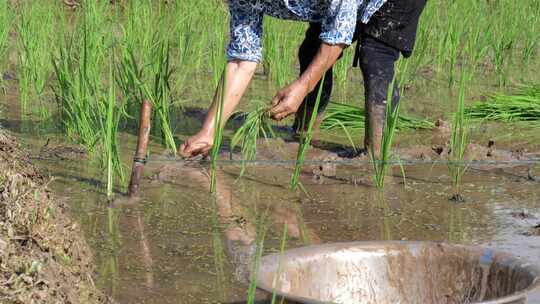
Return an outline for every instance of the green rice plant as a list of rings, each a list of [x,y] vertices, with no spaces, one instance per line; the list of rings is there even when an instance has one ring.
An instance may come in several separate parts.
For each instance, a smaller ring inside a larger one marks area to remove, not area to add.
[[[91,151],[98,140],[98,133],[96,132],[97,120],[99,114],[93,102],[96,95],[95,90],[85,77],[77,63],[70,57],[71,51],[67,48],[61,47],[59,53],[59,57],[53,64],[56,77],[56,84],[54,90],[60,114],[61,125],[67,136],[73,140],[82,144]]]
[[[507,122],[516,122],[520,121],[535,122],[540,122],[540,85],[524,85],[519,91],[513,94],[497,93],[493,94],[485,101],[475,103],[465,108],[464,113],[466,118],[474,120],[487,120]],[[531,124],[531,126],[540,126],[540,124]]]
[[[160,41],[161,44],[156,47],[155,69],[153,72],[145,71],[144,65],[139,65],[132,50],[127,50],[120,63],[119,68],[121,75],[118,79],[126,97],[139,104],[145,99],[149,100],[153,106],[159,122],[158,126],[164,143],[175,155],[177,150],[170,122],[170,106],[171,102],[169,93],[170,91],[169,82],[172,73],[169,63],[169,47],[167,41]],[[148,79],[144,77],[149,74],[153,75],[153,79]]]
[[[302,37],[303,27],[299,27],[298,23],[284,20],[280,20],[270,17],[266,17],[264,21],[265,30],[264,37],[264,44],[263,65],[265,72],[276,87],[281,88],[288,84],[296,71],[293,67],[295,57],[292,51],[295,49],[294,44],[294,40]],[[283,26],[287,26],[288,30],[283,30]]]
[[[175,86],[175,90],[183,95],[186,88],[188,87],[187,82],[196,76],[196,72],[201,70],[202,63],[206,60],[205,55],[208,44],[212,42],[216,33],[206,28],[202,28],[198,25],[216,21],[213,20],[220,17],[211,17],[210,20],[202,20],[209,17],[208,7],[202,6],[197,1],[175,1],[174,6],[172,23],[174,28],[173,35],[175,35],[172,40],[177,42],[177,52],[174,56],[178,59],[177,64],[178,73],[176,73]],[[191,12],[186,15],[185,12]]]
[[[241,146],[242,159],[241,164],[242,168],[240,174],[240,178],[244,174],[247,162],[252,161],[256,159],[257,141],[261,136],[266,139],[270,136],[273,137],[274,135],[269,118],[267,105],[261,103],[257,105],[255,110],[250,112],[245,115],[245,123],[239,128],[237,130],[231,139],[230,148],[231,154],[237,146]]]
[[[53,35],[55,24],[54,7],[44,1],[24,1],[21,5],[21,11],[17,25],[18,38],[17,43],[19,63],[19,71],[21,99],[24,107],[32,94],[38,97],[42,94],[45,88],[47,80],[51,71],[50,60],[52,44],[50,40]]]
[[[520,18],[519,14],[509,14],[505,12],[516,11],[515,3],[512,1],[503,1],[497,5],[501,6],[497,13],[505,16],[505,23],[498,23],[496,22],[492,23],[492,31],[490,37],[490,44],[493,55],[492,62],[495,67],[495,72],[498,77],[499,85],[503,87],[506,83],[507,77],[507,67],[512,56],[512,52],[518,39],[519,29],[520,29],[519,22]]]
[[[114,71],[114,65],[111,58],[109,77],[109,88],[107,94],[103,94],[100,103],[100,107],[106,108],[105,113],[105,117],[101,117],[100,122],[101,132],[100,136],[101,144],[101,148],[103,153],[102,158],[102,163],[106,169],[107,191],[107,196],[108,200],[112,200],[113,196],[114,178],[116,174],[123,185],[125,180],[122,164],[120,159],[117,139],[118,127],[123,112],[117,102],[116,89]]]
[[[460,190],[461,180],[468,167],[464,162],[464,155],[468,145],[469,135],[469,128],[468,124],[469,122],[465,114],[465,107],[464,103],[465,99],[465,84],[468,78],[467,74],[462,66],[457,105],[453,118],[452,129],[450,141],[450,146],[449,159],[448,163],[450,174],[454,188],[454,193],[453,198],[457,201],[462,201]]]
[[[334,66],[333,71],[334,77],[336,84],[341,90],[345,90],[347,88],[349,72],[353,63],[354,55],[354,49],[345,49],[343,52],[342,57]]]
[[[146,1],[136,2],[131,2],[127,24],[124,28],[124,37],[121,60],[118,68],[119,72],[117,79],[125,95],[130,101],[130,105],[137,109],[142,100],[148,100],[152,103],[155,115],[151,121],[156,122],[153,126],[153,132],[158,132],[165,146],[176,155],[177,150],[170,119],[171,106],[170,85],[173,70],[170,59],[171,53],[165,16],[162,14],[154,15],[151,2]]]
[[[332,102],[329,103],[325,112],[325,116],[321,124],[321,129],[332,129],[336,128],[357,130],[360,129],[364,129],[365,125],[365,116],[364,109],[353,105]],[[427,119],[415,118],[417,117],[403,115],[399,115],[397,126],[397,130],[418,129],[431,129],[435,128],[435,124]]]
[[[486,37],[484,33],[486,29],[481,27],[475,27],[470,30],[468,34],[468,38],[465,46],[469,64],[469,67],[471,71],[471,77],[473,76],[481,59],[484,58],[488,50],[488,42]],[[482,23],[479,19],[477,22]]]
[[[523,38],[522,64],[528,64],[534,53],[538,48],[540,42],[540,38],[538,32],[540,29],[539,25],[540,21],[540,3],[536,2],[529,3],[523,3],[525,9],[530,12],[523,17],[524,24],[520,27],[525,30],[523,30]]]
[[[307,128],[308,129],[304,128],[306,120],[306,112],[304,112],[304,115],[301,129],[306,130],[306,131],[301,132],[300,137],[294,172],[291,178],[290,185],[290,190],[296,191],[299,183],[299,178],[304,162],[305,155],[310,146],[313,135],[313,126],[315,122],[318,112],[322,91],[323,85],[325,80],[325,76],[324,74],[321,80],[317,95],[316,101],[309,119]]]
[[[11,28],[13,21],[13,15],[14,13],[9,6],[7,1],[0,1],[0,86],[2,85],[3,79],[4,70],[5,66],[4,65],[6,60],[9,43],[9,36]]]
[[[446,32],[446,43],[444,47],[447,51],[446,59],[448,68],[448,82],[450,87],[454,84],[455,76],[455,68],[461,45],[461,38],[463,35],[465,28],[465,24],[470,24],[467,22],[461,22],[456,19],[452,19],[448,18],[448,29]],[[456,3],[453,3],[451,10],[462,10],[461,6]]]
[[[93,1],[88,1],[77,16],[75,30],[66,37],[60,32],[58,39],[58,54],[52,59],[55,81],[53,88],[60,114],[61,126],[68,137],[77,142],[83,144],[88,150],[93,151],[100,138],[100,118],[106,115],[106,108],[100,107],[99,99],[105,89],[103,75],[108,75],[102,70],[103,66],[107,66],[107,54],[111,51],[112,37],[109,28],[110,24],[106,16],[107,4],[99,4]]]
[[[210,154],[211,156],[210,193],[214,194],[216,191],[216,185],[217,163],[219,157],[219,153],[221,146],[223,138],[223,107],[225,95],[226,85],[226,68],[224,68],[222,74],[221,80],[216,91],[216,95],[214,98],[215,109],[214,124],[214,136],[213,145]]]
[[[384,183],[386,175],[390,165],[391,150],[394,136],[396,131],[399,116],[400,104],[399,102],[393,110],[392,102],[394,83],[395,85],[395,77],[389,87],[387,97],[385,118],[381,142],[381,148],[380,155],[376,155],[371,144],[369,152],[374,171],[374,182],[376,187],[380,189],[384,188]]]

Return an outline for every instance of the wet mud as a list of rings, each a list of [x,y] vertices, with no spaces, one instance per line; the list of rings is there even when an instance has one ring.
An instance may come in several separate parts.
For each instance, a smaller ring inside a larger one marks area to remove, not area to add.
[[[0,128],[0,299],[1,303],[111,303],[110,299],[97,289],[92,278],[94,267],[91,250],[84,238],[79,225],[71,220],[66,202],[53,195],[48,188],[50,180],[42,176],[30,160],[28,153],[24,152],[15,139]]]
[[[262,163],[248,168],[244,177],[239,178],[240,164],[221,164],[218,176],[218,191],[215,201],[208,196],[209,182],[207,165],[193,162],[150,161],[147,165],[138,200],[134,202],[117,200],[115,205],[108,207],[98,176],[99,169],[71,160],[61,162],[48,160],[40,163],[51,175],[60,177],[54,185],[55,190],[68,196],[95,250],[99,267],[97,281],[99,285],[121,303],[178,303],[177,299],[182,298],[182,303],[245,303],[251,257],[255,249],[257,233],[262,221],[266,226],[265,253],[278,251],[284,228],[288,230],[287,248],[320,243],[365,240],[424,240],[481,245],[510,252],[540,264],[540,238],[535,232],[540,214],[539,183],[528,178],[529,171],[538,172],[538,168],[530,165],[514,166],[483,166],[470,169],[463,181],[462,194],[467,200],[463,203],[449,202],[451,187],[446,165],[405,165],[406,176],[404,180],[398,167],[393,168],[384,196],[372,187],[370,164],[307,163],[302,175],[302,182],[307,192],[291,193],[288,189],[292,163]],[[295,142],[275,141],[267,148],[261,148],[260,157],[279,160],[295,151]],[[314,147],[307,160],[339,160],[338,153]],[[264,301],[269,296],[260,292],[257,299]],[[224,151],[222,158],[227,159],[230,154]]]

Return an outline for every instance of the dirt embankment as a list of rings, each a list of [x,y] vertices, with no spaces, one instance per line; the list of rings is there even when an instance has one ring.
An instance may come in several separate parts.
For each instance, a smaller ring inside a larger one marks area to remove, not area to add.
[[[21,151],[14,138],[0,129],[0,303],[110,303],[109,299],[96,289],[92,280],[93,266],[90,249],[83,239],[81,230],[70,218],[64,204],[53,197],[46,187],[47,182],[36,170],[30,162],[27,154]]]

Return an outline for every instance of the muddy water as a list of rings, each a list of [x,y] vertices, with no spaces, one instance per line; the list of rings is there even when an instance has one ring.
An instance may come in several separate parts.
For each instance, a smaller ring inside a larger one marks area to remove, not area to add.
[[[540,236],[535,236],[532,227],[540,223],[540,182],[528,180],[529,166],[498,168],[488,167],[472,168],[463,181],[464,204],[449,201],[451,191],[447,168],[443,166],[419,165],[405,167],[407,175],[404,181],[396,167],[382,197],[371,185],[369,167],[338,166],[333,177],[310,174],[310,166],[301,179],[308,195],[291,193],[287,188],[291,170],[285,165],[269,165],[250,168],[242,179],[238,179],[239,167],[230,165],[222,166],[219,177],[217,202],[207,196],[208,180],[200,166],[169,162],[152,162],[148,165],[147,176],[142,186],[140,200],[132,203],[120,197],[111,208],[107,205],[98,167],[77,160],[53,160],[36,160],[46,172],[56,178],[50,187],[69,201],[75,216],[83,227],[95,251],[97,266],[96,283],[121,303],[241,303],[245,301],[246,285],[242,280],[245,270],[231,250],[235,244],[248,244],[255,240],[257,228],[264,219],[266,229],[265,252],[278,251],[284,227],[288,232],[287,248],[293,248],[304,244],[359,240],[430,240],[483,245],[506,250],[540,264]],[[35,148],[43,144],[43,140],[26,135],[26,143]],[[530,170],[540,175],[540,167]]]
[[[95,283],[121,303],[245,303],[247,289],[245,252],[253,252],[258,229],[266,228],[265,249],[267,253],[279,250],[283,229],[287,229],[287,248],[310,244],[342,241],[375,240],[429,240],[482,245],[505,250],[540,264],[540,232],[532,228],[540,223],[540,178],[540,165],[472,167],[464,178],[462,188],[466,203],[456,203],[449,200],[452,192],[447,168],[442,165],[417,165],[405,167],[406,179],[401,176],[399,168],[394,168],[382,197],[372,186],[369,166],[354,166],[340,165],[329,170],[318,170],[317,166],[308,166],[301,177],[306,192],[292,193],[288,189],[291,167],[283,164],[263,165],[248,169],[244,178],[238,179],[239,166],[223,165],[219,174],[217,200],[209,199],[205,167],[194,164],[150,161],[138,201],[123,200],[120,187],[114,205],[109,206],[104,195],[103,174],[97,164],[81,159],[82,155],[75,150],[63,150],[63,142],[53,122],[31,120],[21,114],[13,104],[4,107],[0,123],[16,133],[36,156],[45,156],[35,160],[45,173],[54,177],[50,187],[70,203],[74,215],[82,226],[95,252],[97,267]],[[515,125],[512,130],[482,126],[474,134],[483,141],[497,135],[505,146],[525,147],[534,150],[538,142],[524,134],[516,143],[503,134],[533,132]],[[436,133],[400,134],[398,145],[405,146],[434,143]],[[194,111],[187,117],[178,116],[176,128],[182,138],[198,126],[200,111]],[[128,168],[135,141],[132,135],[122,134],[124,162]],[[278,154],[274,147],[263,152],[266,159]],[[48,150],[60,149],[53,153],[42,153],[49,138]],[[155,145],[150,148],[154,155],[160,154],[160,147]],[[328,141],[340,142],[344,140],[328,134]],[[265,294],[259,293],[257,297],[264,300]]]

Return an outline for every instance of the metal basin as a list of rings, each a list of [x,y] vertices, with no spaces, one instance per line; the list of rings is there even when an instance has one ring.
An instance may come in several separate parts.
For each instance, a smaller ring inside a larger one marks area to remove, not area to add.
[[[483,248],[424,242],[355,242],[320,245],[287,250],[283,255],[275,254],[263,257],[259,268],[258,279],[258,287],[271,293],[275,290],[278,295],[299,303],[393,304],[398,303],[426,304],[475,303],[493,304],[510,303],[526,303],[527,295],[540,287],[540,270],[537,265],[533,265],[507,254]]]

